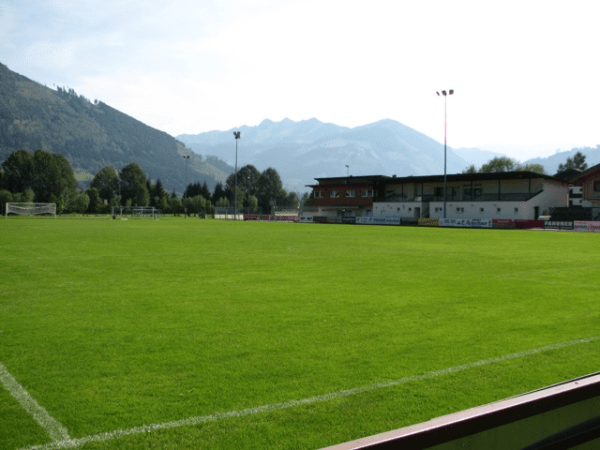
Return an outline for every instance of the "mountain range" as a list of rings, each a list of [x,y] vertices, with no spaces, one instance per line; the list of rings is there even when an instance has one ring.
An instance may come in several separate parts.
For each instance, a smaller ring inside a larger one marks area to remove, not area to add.
[[[120,169],[132,162],[137,163],[151,180],[160,179],[166,190],[182,193],[187,183],[207,183],[210,189],[233,173],[236,162],[236,143],[232,131],[241,131],[241,138],[237,142],[237,167],[252,164],[261,172],[268,168],[277,169],[286,190],[300,193],[308,191],[307,185],[315,184],[315,178],[351,175],[395,175],[400,176],[441,174],[444,170],[444,145],[396,121],[385,119],[371,124],[350,128],[322,122],[314,118],[297,122],[287,119],[277,122],[266,119],[257,126],[244,126],[234,129],[173,136],[149,126],[97,100],[92,102],[68,88],[51,89],[14,72],[0,63],[0,163],[11,153],[21,148],[33,151],[41,149],[65,155],[74,170],[82,188],[104,165]],[[447,173],[460,173],[473,163],[477,167],[501,154],[480,149],[456,149],[447,147]],[[579,151],[586,155],[588,166],[600,163],[600,147],[560,152],[546,158],[534,158],[523,163],[542,165],[548,174],[556,173],[558,166]]]
[[[441,174],[444,170],[444,145],[398,122],[387,119],[363,126],[349,128],[323,122],[313,119],[297,122],[287,119],[277,122],[265,120],[255,127],[244,126],[226,131],[213,131],[196,134],[182,134],[177,137],[196,153],[203,155],[215,155],[231,164],[235,165],[235,147],[233,131],[241,131],[241,137],[238,143],[238,167],[252,163],[260,172],[268,167],[275,167],[285,184],[286,189],[301,192],[307,191],[306,185],[315,184],[314,178],[350,175],[377,175],[400,176]],[[493,158],[506,155],[476,148],[465,148],[455,149],[447,147],[447,173],[460,173],[472,164],[478,168]],[[583,148],[555,154],[547,158],[528,159],[524,164],[541,164],[548,174],[556,173],[559,165],[579,151],[586,155],[589,167],[600,162],[600,148]]]
[[[233,131],[241,131],[241,137],[238,143],[238,166],[251,164],[261,171],[271,166],[278,171],[288,190],[303,191],[306,185],[313,184],[315,178],[349,175],[391,175],[404,176],[443,173],[444,165],[442,144],[398,122],[388,119],[353,128],[349,128],[322,122],[314,118],[298,122],[287,119],[277,122],[266,119],[255,127],[243,126],[235,130],[206,132],[194,135],[184,134],[176,137],[197,153],[203,155],[215,155],[231,164],[235,162],[235,145]],[[447,173],[460,172],[470,164],[451,149],[447,149]]]

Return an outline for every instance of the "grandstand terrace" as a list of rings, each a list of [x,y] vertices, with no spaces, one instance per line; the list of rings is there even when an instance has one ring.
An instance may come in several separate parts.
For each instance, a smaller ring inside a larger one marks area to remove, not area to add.
[[[325,217],[331,222],[343,222],[346,217],[362,217],[367,216],[397,218],[404,223],[429,218],[443,219],[444,205],[444,175],[395,177],[382,176],[318,178],[319,185],[312,185],[315,205],[319,210],[316,216]],[[496,219],[533,220],[550,213],[553,208],[569,206],[569,183],[556,177],[525,171],[514,172],[453,174],[447,176],[446,219],[471,219],[492,220]]]

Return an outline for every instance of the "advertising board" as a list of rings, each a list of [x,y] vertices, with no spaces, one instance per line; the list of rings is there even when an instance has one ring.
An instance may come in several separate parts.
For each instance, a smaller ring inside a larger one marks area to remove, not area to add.
[[[492,220],[488,219],[464,219],[439,219],[439,223],[441,227],[457,227],[480,228],[492,228]]]
[[[401,223],[401,218],[397,217],[373,217],[371,223],[375,225],[400,225]]]
[[[440,226],[440,219],[436,218],[419,218],[418,221],[418,225],[421,226],[436,227]]]
[[[510,229],[515,228],[516,224],[514,219],[492,219],[492,224],[494,228],[506,228]]]
[[[574,222],[572,221],[545,221],[544,229],[561,230],[573,230],[574,226]]]
[[[574,224],[574,231],[583,232],[600,232],[600,222],[596,221],[575,221]]]

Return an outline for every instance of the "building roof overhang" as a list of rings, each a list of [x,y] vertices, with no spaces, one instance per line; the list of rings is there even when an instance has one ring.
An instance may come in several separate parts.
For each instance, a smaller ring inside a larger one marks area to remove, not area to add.
[[[586,170],[579,176],[570,181],[574,184],[584,183],[582,182],[589,178],[596,175],[600,175],[600,164],[598,164]]]
[[[444,174],[439,175],[428,175],[401,177],[391,177],[383,175],[315,178],[320,183],[316,185],[307,185],[306,187],[315,188],[336,185],[341,185],[358,184],[382,182],[385,184],[428,183],[444,181]],[[550,180],[565,184],[569,184],[566,180],[553,176],[527,171],[514,171],[510,172],[476,173],[446,174],[447,182],[470,182],[496,180],[540,179]],[[596,166],[600,169],[600,165]],[[586,172],[581,175],[584,176]]]

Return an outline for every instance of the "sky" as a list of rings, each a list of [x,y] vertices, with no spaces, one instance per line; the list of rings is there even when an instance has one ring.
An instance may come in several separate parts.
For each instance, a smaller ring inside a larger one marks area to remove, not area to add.
[[[151,126],[175,136],[257,125],[265,119],[318,120],[343,126],[355,127],[390,118],[444,143],[444,123],[449,148],[474,147],[500,152],[520,161],[578,147],[600,145],[600,70],[597,0],[409,0],[73,0],[0,0],[0,61],[14,71],[51,88],[68,87],[91,100],[103,102]],[[454,89],[453,96],[436,96],[436,91]]]

